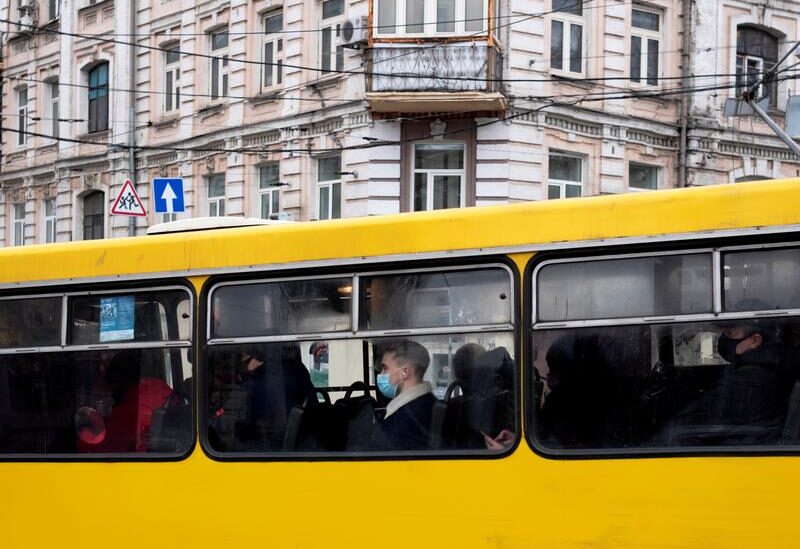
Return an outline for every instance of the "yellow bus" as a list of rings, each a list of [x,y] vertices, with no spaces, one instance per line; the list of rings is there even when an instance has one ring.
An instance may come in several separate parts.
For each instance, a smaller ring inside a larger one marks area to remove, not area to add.
[[[800,544],[794,509],[800,476],[800,179],[353,219],[181,232],[0,250],[0,545],[4,548],[114,546],[118,547],[536,547],[559,548],[794,547]]]

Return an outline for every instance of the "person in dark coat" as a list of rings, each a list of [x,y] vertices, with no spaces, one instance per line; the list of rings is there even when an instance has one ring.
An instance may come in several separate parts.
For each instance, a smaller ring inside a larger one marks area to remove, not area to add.
[[[718,339],[718,354],[728,362],[717,382],[697,400],[690,404],[678,414],[672,426],[671,443],[683,445],[704,445],[757,444],[774,443],[779,440],[786,406],[787,386],[780,370],[781,349],[777,346],[775,328],[769,321],[745,321],[725,327]]]
[[[408,340],[399,340],[384,347],[379,373],[376,379],[378,388],[382,394],[391,400],[386,409],[386,415],[373,436],[370,445],[373,449],[388,450],[424,450],[430,448],[430,430],[432,411],[435,400],[430,383],[422,381],[430,361],[428,351],[421,344]]]

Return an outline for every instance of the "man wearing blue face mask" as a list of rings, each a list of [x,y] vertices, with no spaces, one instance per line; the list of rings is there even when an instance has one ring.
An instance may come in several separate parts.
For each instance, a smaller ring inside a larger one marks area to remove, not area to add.
[[[767,444],[778,440],[781,432],[785,409],[786,387],[780,371],[780,351],[776,339],[777,331],[773,323],[766,321],[741,321],[724,326],[717,342],[718,355],[728,362],[717,382],[698,399],[678,414],[675,422],[673,442],[681,445]]]
[[[422,381],[430,361],[428,351],[421,344],[407,340],[397,340],[384,348],[379,372],[376,377],[377,387],[382,394],[391,400],[387,406],[385,418],[372,438],[370,446],[375,449],[390,450],[423,450],[429,448],[430,430],[432,410],[435,400],[430,383]]]

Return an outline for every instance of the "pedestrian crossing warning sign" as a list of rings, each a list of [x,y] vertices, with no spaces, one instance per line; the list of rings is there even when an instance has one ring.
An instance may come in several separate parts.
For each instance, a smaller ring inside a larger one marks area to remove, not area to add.
[[[141,216],[146,216],[147,214],[140,198],[136,192],[131,180],[126,180],[111,210],[112,214],[120,215]]]

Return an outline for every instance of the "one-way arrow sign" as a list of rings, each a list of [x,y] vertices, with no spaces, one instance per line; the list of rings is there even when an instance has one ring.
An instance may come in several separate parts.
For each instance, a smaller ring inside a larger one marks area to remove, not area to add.
[[[183,178],[153,178],[153,191],[154,211],[157,213],[177,213],[185,211],[183,184]]]

